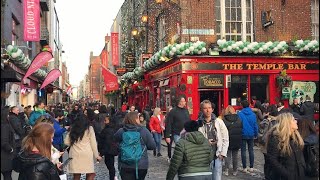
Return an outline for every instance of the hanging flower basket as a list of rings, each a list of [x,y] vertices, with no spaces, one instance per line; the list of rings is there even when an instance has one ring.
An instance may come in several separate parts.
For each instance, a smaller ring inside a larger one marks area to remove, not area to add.
[[[292,77],[288,75],[287,74],[285,69],[283,70],[282,70],[279,74],[276,79],[276,80],[277,85],[280,91],[281,89],[282,91],[283,87],[288,87],[292,85]]]

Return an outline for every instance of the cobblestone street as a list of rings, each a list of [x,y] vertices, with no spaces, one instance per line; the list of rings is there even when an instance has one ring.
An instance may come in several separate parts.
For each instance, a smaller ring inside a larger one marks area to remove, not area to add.
[[[166,175],[169,165],[167,161],[167,149],[164,145],[165,143],[163,140],[162,145],[163,145],[161,150],[163,156],[161,157],[154,157],[152,151],[148,151],[149,157],[149,168],[146,180],[165,180]],[[250,174],[245,173],[241,172],[238,172],[237,176],[233,176],[230,172],[228,176],[223,175],[222,179],[239,180],[254,180],[263,179],[264,175],[263,174],[263,168],[264,160],[263,155],[260,150],[256,147],[254,147],[255,159],[254,168],[254,172]],[[95,180],[109,180],[109,178],[108,171],[104,162],[100,162],[95,164],[96,176]],[[239,169],[241,166],[240,150],[238,154],[239,155],[238,166]],[[72,180],[72,176],[68,174],[68,179]],[[81,180],[85,180],[85,176],[83,175],[81,179]],[[116,168],[117,166],[117,161],[116,163]],[[248,164],[249,160],[247,160]],[[178,179],[177,177],[174,179]],[[248,159],[248,154],[247,157]]]

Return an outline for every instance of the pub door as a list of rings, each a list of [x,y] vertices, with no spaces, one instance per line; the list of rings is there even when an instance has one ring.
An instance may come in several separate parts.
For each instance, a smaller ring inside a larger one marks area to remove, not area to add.
[[[210,102],[215,104],[215,108],[213,112],[217,117],[218,117],[222,110],[224,106],[223,105],[223,90],[201,89],[199,91],[200,103],[204,100],[209,100]]]

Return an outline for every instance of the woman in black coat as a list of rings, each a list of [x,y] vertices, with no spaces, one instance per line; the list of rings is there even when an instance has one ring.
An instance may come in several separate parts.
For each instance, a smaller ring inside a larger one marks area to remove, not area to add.
[[[11,126],[8,121],[9,115],[9,107],[5,107],[1,108],[1,172],[4,177],[4,180],[12,180],[12,176],[11,178],[13,168],[12,165],[12,161],[14,157],[16,154],[16,146],[14,136],[14,130]]]
[[[267,142],[266,167],[268,167],[265,171],[265,178],[272,180],[301,180],[305,179],[305,161],[303,155],[303,151],[304,143],[302,138],[298,130],[298,126],[296,121],[291,113],[282,113],[277,116],[278,123],[271,130],[271,134]]]
[[[98,147],[99,153],[105,157],[105,163],[109,171],[109,176],[110,180],[114,180],[115,174],[115,169],[114,164],[115,158],[119,153],[119,144],[115,139],[114,135],[117,131],[119,129],[114,121],[115,120],[111,120],[109,115],[105,116],[105,120],[104,121],[105,125],[99,136],[98,143]]]
[[[238,152],[241,147],[242,139],[242,122],[239,117],[236,113],[234,108],[230,105],[225,109],[224,122],[228,130],[229,136],[229,144],[226,161],[225,160],[226,166],[226,168],[224,174],[227,175],[229,174],[230,163],[232,157],[233,169],[233,175],[237,175],[238,159]]]

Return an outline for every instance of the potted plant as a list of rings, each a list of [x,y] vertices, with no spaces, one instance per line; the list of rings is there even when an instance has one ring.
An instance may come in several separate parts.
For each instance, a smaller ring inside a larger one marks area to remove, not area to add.
[[[291,86],[292,82],[292,80],[291,76],[287,75],[286,70],[285,68],[283,71],[282,69],[276,79],[276,80],[277,85],[280,91],[281,89],[282,91],[283,87],[287,87]]]

